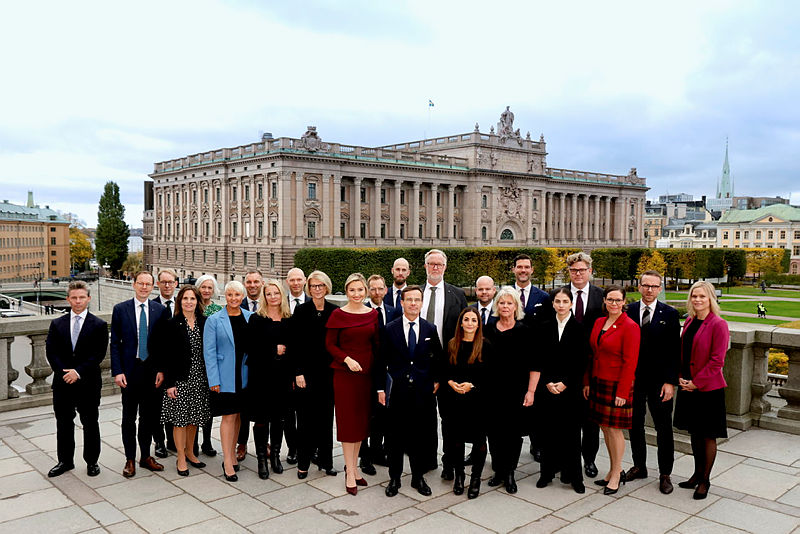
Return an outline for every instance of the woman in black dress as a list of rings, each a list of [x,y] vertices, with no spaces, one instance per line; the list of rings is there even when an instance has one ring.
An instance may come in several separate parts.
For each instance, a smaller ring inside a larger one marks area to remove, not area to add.
[[[292,392],[292,377],[287,349],[289,335],[288,330],[288,320],[291,316],[290,307],[281,283],[273,279],[268,279],[263,282],[258,303],[258,309],[249,322],[250,345],[248,362],[249,378],[247,400],[249,420],[254,422],[253,433],[258,463],[258,476],[263,479],[270,477],[266,461],[268,441],[271,445],[270,463],[274,473],[280,474],[284,471],[280,458],[280,452],[283,435],[283,420],[289,407],[290,396]]]
[[[199,291],[193,286],[184,285],[176,297],[177,304],[175,314],[167,323],[164,329],[160,367],[164,375],[163,388],[162,421],[173,424],[173,436],[177,451],[177,470],[179,475],[188,476],[187,462],[198,469],[206,466],[195,455],[193,446],[198,426],[203,424],[210,418],[209,391],[203,354],[202,335],[205,319]]]
[[[517,292],[513,287],[507,286],[500,289],[496,295],[493,316],[498,317],[498,322],[485,326],[485,337],[492,343],[495,356],[491,363],[491,380],[489,396],[490,422],[488,436],[494,474],[488,483],[491,487],[503,484],[509,493],[517,493],[515,470],[519,460],[524,435],[529,427],[530,412],[529,407],[533,404],[538,374],[534,373],[532,356],[533,342],[531,329],[521,321],[525,315]]]
[[[297,405],[299,444],[297,475],[299,479],[306,479],[313,456],[318,467],[330,476],[337,476],[337,471],[333,467],[333,428],[334,410],[333,387],[333,371],[330,366],[332,360],[325,348],[326,325],[331,313],[338,307],[324,298],[333,291],[331,280],[324,272],[314,271],[308,275],[305,291],[313,301],[301,304],[296,308],[291,320],[292,341],[295,346],[292,357],[295,376],[295,397]]]
[[[444,436],[444,454],[453,459],[455,474],[453,492],[457,495],[463,495],[465,478],[464,458],[466,441],[473,444],[471,478],[467,497],[474,500],[479,494],[482,473],[486,457],[486,435],[487,413],[486,409],[487,361],[491,360],[492,347],[489,341],[483,339],[481,321],[476,307],[463,309],[459,317],[454,338],[448,343],[447,360],[442,367],[442,376],[438,379],[442,386],[438,396]]]
[[[535,403],[539,417],[537,428],[542,441],[541,473],[536,485],[540,488],[547,486],[559,471],[562,483],[570,483],[575,491],[580,494],[586,493],[581,471],[580,417],[583,376],[587,365],[590,348],[584,328],[574,317],[571,310],[573,297],[569,287],[563,287],[550,293],[556,315],[542,323],[539,331],[543,357],[538,359],[536,366],[540,374],[535,397]]]

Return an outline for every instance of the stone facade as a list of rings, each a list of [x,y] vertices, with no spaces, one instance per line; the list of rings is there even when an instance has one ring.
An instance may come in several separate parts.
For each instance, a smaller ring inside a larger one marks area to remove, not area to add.
[[[800,274],[800,208],[782,204],[774,204],[751,210],[731,210],[725,213],[718,222],[718,246],[724,248],[785,248],[791,251],[789,274]]]
[[[474,132],[381,147],[363,147],[324,142],[313,125],[299,138],[266,136],[259,142],[232,148],[224,148],[157,163],[144,192],[152,188],[151,208],[144,215],[144,263],[150,268],[175,267],[182,277],[210,272],[222,281],[241,277],[248,266],[281,276],[292,266],[294,253],[303,247],[480,246],[575,246],[585,248],[645,245],[643,224],[646,184],[633,167],[627,176],[548,168],[545,138],[533,140],[513,128],[513,114],[507,109],[488,135],[475,127]]]

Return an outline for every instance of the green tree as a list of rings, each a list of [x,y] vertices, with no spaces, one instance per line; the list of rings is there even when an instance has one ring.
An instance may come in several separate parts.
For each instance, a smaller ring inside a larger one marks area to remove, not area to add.
[[[640,258],[638,263],[636,272],[637,278],[641,277],[642,273],[649,270],[653,270],[661,273],[662,277],[666,275],[667,269],[667,264],[662,254],[656,250],[651,251],[653,252],[645,252]]]
[[[129,228],[124,220],[125,208],[120,200],[119,187],[115,182],[110,181],[105,184],[104,191],[99,201],[98,220],[95,239],[97,262],[102,265],[107,263],[113,272],[118,272],[128,255],[128,246]]]
[[[127,275],[131,276],[140,271],[143,270],[143,252],[132,252],[134,253],[129,253],[125,261],[121,267],[121,271]]]
[[[90,241],[84,232],[78,227],[72,226],[69,228],[70,244],[70,250],[71,262],[74,269],[79,269],[85,266],[86,262],[93,256],[93,252]]]

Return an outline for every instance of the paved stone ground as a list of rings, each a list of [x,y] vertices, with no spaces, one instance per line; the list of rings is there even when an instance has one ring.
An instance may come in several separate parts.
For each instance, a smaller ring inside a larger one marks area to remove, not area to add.
[[[50,408],[34,408],[0,414],[0,532],[112,532],[312,532],[460,532],[661,533],[800,533],[800,436],[756,429],[741,433],[732,430],[730,439],[720,446],[709,498],[693,502],[690,491],[677,488],[671,496],[660,495],[655,477],[624,485],[617,497],[603,496],[590,481],[582,497],[557,481],[544,489],[535,488],[539,467],[525,451],[517,471],[519,492],[513,496],[483,484],[481,497],[471,501],[454,494],[435,472],[426,477],[434,492],[425,499],[409,487],[409,475],[404,476],[400,494],[392,499],[383,496],[388,474],[380,466],[377,476],[367,478],[370,486],[355,497],[345,494],[343,476],[327,477],[313,471],[306,481],[298,481],[294,467],[263,482],[255,475],[255,459],[249,454],[235,484],[222,480],[219,457],[208,461],[209,466],[184,478],[176,475],[173,456],[164,461],[167,470],[157,475],[141,469],[130,481],[120,476],[124,461],[119,427],[121,416],[120,397],[104,397],[100,412],[103,446],[100,461],[102,472],[97,478],[87,477],[81,457],[81,433],[76,431],[76,470],[51,480],[45,474],[55,463],[55,423]],[[692,457],[678,454],[672,479],[676,483],[692,474]],[[603,445],[597,462],[602,474],[608,465]],[[649,448],[650,474],[656,474],[654,448]],[[336,467],[342,468],[341,456],[336,457]],[[631,467],[628,451],[624,468]]]

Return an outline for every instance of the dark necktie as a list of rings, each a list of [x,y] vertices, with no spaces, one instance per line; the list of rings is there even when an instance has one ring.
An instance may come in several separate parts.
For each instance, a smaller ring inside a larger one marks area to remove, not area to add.
[[[375,309],[379,312],[378,313],[379,326],[382,327],[386,324],[385,323],[382,306],[381,308],[380,306]]]
[[[484,325],[486,324],[486,309],[484,306],[481,310],[481,320]]]
[[[578,290],[577,293],[575,311],[575,317],[577,321],[582,323],[584,314],[584,308],[582,296],[582,290]]]
[[[140,304],[141,309],[139,321],[138,343],[139,353],[139,359],[144,362],[148,357],[147,341],[148,337],[146,309],[144,303]]]
[[[402,290],[398,289],[394,289],[395,293],[396,292],[395,305],[396,309],[401,307],[401,296]]]
[[[430,288],[431,294],[430,299],[429,306],[426,313],[426,321],[432,324],[435,324],[436,300],[436,295],[435,290],[436,292],[437,287],[433,286]]]
[[[524,309],[526,305],[525,293],[525,289],[521,287],[520,292],[520,297],[521,307]]]
[[[408,341],[409,357],[413,357],[415,350],[417,342],[417,337],[415,333],[414,328],[415,323],[410,321],[409,326]]]
[[[644,327],[650,324],[651,318],[650,306],[645,306],[645,309],[643,313],[642,319],[641,326]]]
[[[256,312],[257,308],[257,302],[252,300],[251,301],[251,310],[249,311]]]
[[[173,301],[169,300],[165,302],[166,308],[166,318],[168,319],[172,317],[173,316],[172,309],[172,302]]]
[[[295,308],[296,310],[296,306],[300,304],[300,300],[299,298],[295,298],[294,300],[295,304]]]

